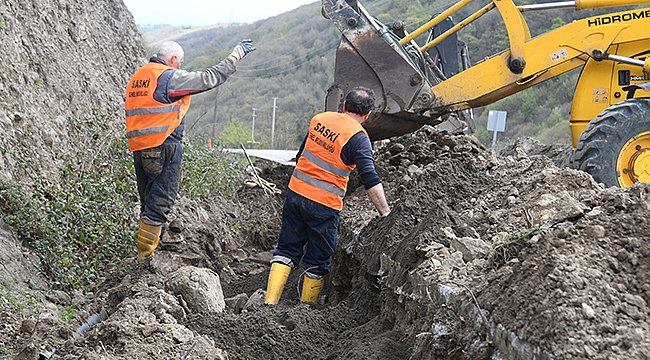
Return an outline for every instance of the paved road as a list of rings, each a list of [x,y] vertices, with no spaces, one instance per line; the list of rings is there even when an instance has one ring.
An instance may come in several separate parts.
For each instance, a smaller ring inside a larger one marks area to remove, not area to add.
[[[266,150],[250,149],[246,149],[246,153],[251,157],[257,157],[265,159],[286,165],[290,165],[295,166],[295,157],[298,151],[299,150]],[[242,149],[223,149],[223,151],[240,154],[244,155]]]

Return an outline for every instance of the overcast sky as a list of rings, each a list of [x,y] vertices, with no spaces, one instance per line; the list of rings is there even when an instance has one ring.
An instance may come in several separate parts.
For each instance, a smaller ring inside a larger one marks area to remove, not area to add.
[[[168,24],[178,26],[202,26],[220,23],[250,23],[287,12],[306,4],[314,3],[319,0],[193,0],[124,0],[125,4],[133,15],[137,24],[146,25]]]

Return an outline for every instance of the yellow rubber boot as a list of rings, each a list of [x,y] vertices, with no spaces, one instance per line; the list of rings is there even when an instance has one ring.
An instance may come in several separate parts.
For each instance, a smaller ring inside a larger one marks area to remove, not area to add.
[[[303,283],[301,297],[301,302],[308,303],[318,304],[319,296],[323,286],[324,279],[314,279],[304,275],[303,279]]]
[[[137,239],[138,261],[154,255],[154,252],[159,243],[162,225],[151,225],[147,224],[140,220],[140,221]]]
[[[281,263],[276,262],[271,264],[271,267],[268,280],[265,300],[265,304],[276,305],[279,301],[291,270],[291,267]]]

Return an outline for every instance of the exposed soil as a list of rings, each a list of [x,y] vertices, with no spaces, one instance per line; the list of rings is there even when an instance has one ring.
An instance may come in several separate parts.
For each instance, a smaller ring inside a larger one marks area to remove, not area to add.
[[[300,270],[293,271],[278,307],[261,305],[272,251],[276,243],[285,188],[293,168],[257,161],[262,178],[275,184],[280,193],[267,195],[262,189],[243,186],[235,200],[214,197],[198,202],[180,198],[175,207],[169,228],[153,260],[135,262],[135,239],[133,257],[113,266],[87,292],[54,292],[39,266],[38,259],[0,227],[0,360],[198,359],[645,359],[650,358],[650,333],[648,317],[650,250],[650,184],[639,184],[627,189],[604,188],[584,173],[566,168],[569,148],[522,139],[501,147],[496,155],[469,136],[441,134],[426,128],[377,148],[376,163],[393,210],[388,217],[379,218],[356,178],[352,179],[342,215],[340,242],[319,305],[309,306],[298,302]],[[3,129],[0,177],[28,185],[41,178],[57,183],[60,161],[79,146],[67,130],[98,108],[120,115],[124,85],[137,66],[145,61],[144,45],[131,16],[121,1],[8,1],[0,2],[1,48],[7,60],[0,63],[0,125]],[[197,288],[179,291],[178,276],[183,273]],[[109,126],[121,135],[123,119],[116,115]],[[21,167],[18,158],[35,167]]]
[[[81,309],[72,321],[63,322],[54,305],[47,306],[37,321],[26,321],[19,326],[5,326],[0,339],[23,350],[15,359],[96,359],[482,359],[637,359],[650,358],[650,331],[648,319],[650,248],[650,184],[639,184],[627,189],[604,188],[583,172],[557,166],[549,157],[532,153],[532,147],[514,144],[498,156],[469,136],[442,134],[427,128],[395,140],[376,150],[376,164],[393,211],[387,217],[379,218],[356,178],[352,177],[342,216],[340,241],[319,305],[309,306],[298,301],[300,269],[293,270],[278,307],[261,305],[272,251],[279,231],[282,200],[292,168],[257,161],[261,177],[275,184],[281,193],[266,195],[261,188],[242,187],[235,202],[217,197],[198,203],[181,198],[175,208],[171,225],[153,259],[139,263],[131,258],[111,268],[88,294],[50,295],[44,302]],[[218,274],[226,306],[223,312],[192,308],[191,301],[170,290],[170,275],[185,265],[209,269]]]

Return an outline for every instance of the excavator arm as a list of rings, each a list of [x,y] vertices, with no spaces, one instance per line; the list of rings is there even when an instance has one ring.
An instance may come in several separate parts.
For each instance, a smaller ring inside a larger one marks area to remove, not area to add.
[[[359,2],[351,0],[322,0],[324,16],[332,20],[343,35],[337,52],[335,71],[335,84],[330,88],[326,101],[326,110],[340,110],[343,93],[355,86],[365,86],[374,89],[378,99],[378,107],[364,125],[373,139],[382,139],[411,132],[425,124],[437,125],[451,115],[464,110],[487,105],[590,62],[623,63],[637,68],[643,80],[649,80],[650,22],[650,8],[641,8],[585,18],[532,38],[522,14],[527,11],[561,7],[590,8],[650,3],[646,0],[591,0],[517,6],[510,0],[495,0],[421,47],[414,40],[473,0],[462,0],[412,33],[407,35],[398,23],[386,26],[370,16]],[[429,49],[496,7],[506,26],[510,42],[509,48],[448,78],[435,65],[426,53]],[[574,123],[574,141],[590,119],[607,106],[604,106],[593,115],[594,109],[571,112]],[[638,50],[639,46],[626,47],[635,51],[621,54],[622,45],[640,43],[645,52]],[[650,94],[641,87],[637,97]],[[584,92],[597,91],[592,89],[577,89]]]
[[[513,56],[511,51],[505,51],[480,63],[441,83],[432,89],[434,96],[432,108],[448,107],[451,111],[471,107],[485,106],[498,100],[583,65],[588,61],[613,61],[606,54],[611,47],[618,44],[643,40],[647,40],[650,36],[646,30],[650,24],[650,17],[644,17],[644,13],[650,14],[650,10],[644,9],[608,14],[604,19],[617,18],[634,19],[636,16],[643,16],[633,20],[597,26],[604,18],[600,16],[583,19],[566,25],[560,28],[524,42],[522,55],[517,62],[526,64],[520,72],[515,72],[509,65]],[[620,61],[628,61],[632,64],[640,62],[630,58],[620,57]],[[476,86],[468,87],[463,85],[471,82]],[[638,64],[643,68],[643,61]]]

